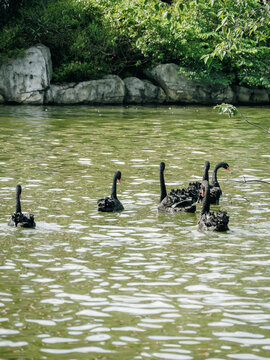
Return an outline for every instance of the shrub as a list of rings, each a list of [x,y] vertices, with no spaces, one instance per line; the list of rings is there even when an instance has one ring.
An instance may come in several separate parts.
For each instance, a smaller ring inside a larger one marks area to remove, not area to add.
[[[79,81],[99,78],[108,73],[113,73],[121,76],[134,75],[141,76],[146,67],[161,63],[174,62],[178,64],[182,72],[194,79],[211,83],[227,85],[231,84],[270,87],[270,58],[269,54],[270,36],[270,5],[263,1],[252,0],[173,0],[172,5],[156,0],[24,0],[22,6],[16,8],[17,17],[6,20],[0,33],[0,62],[21,53],[23,49],[40,42],[51,48],[55,81]],[[16,0],[4,0],[11,4]]]

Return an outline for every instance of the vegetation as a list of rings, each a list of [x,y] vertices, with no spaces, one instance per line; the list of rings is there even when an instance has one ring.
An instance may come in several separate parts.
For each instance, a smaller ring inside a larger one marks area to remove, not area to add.
[[[237,109],[234,105],[225,103],[221,103],[223,104],[216,105],[213,109],[217,109],[219,114],[222,115],[226,114],[227,115],[230,117],[233,117],[238,115],[239,114],[242,120],[251,125],[259,128],[265,132],[269,134],[270,134],[270,127],[268,130],[264,128],[260,125],[250,121],[241,113],[239,109]]]
[[[106,74],[113,73],[121,76],[134,75],[140,76],[145,67],[160,63],[175,62],[186,75],[201,81],[227,85],[232,84],[270,88],[270,6],[266,0],[175,0],[164,2],[157,0],[4,0],[0,1],[0,63],[22,53],[25,48],[40,42],[51,48],[55,82],[72,81],[79,81],[99,78]]]

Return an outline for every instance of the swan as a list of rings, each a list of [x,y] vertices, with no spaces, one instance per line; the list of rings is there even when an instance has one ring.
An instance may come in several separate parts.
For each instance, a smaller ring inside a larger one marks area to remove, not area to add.
[[[116,190],[116,186],[117,180],[120,184],[121,182],[121,173],[120,171],[116,171],[114,175],[113,180],[111,196],[99,199],[97,202],[98,206],[98,211],[105,212],[111,212],[124,210],[122,203],[118,200]]]
[[[209,182],[205,179],[202,183],[202,195],[204,196],[202,204],[202,207],[199,220],[198,223],[198,228],[202,230],[213,231],[225,231],[229,230],[228,225],[229,221],[229,217],[225,211],[220,210],[217,212],[210,212],[210,189]]]
[[[160,210],[168,212],[176,212],[181,211],[190,212],[194,213],[196,210],[196,206],[192,203],[194,202],[185,189],[172,190],[168,196],[167,194],[166,187],[164,178],[165,164],[164,162],[160,162],[160,187],[161,193],[158,208]]]
[[[21,185],[17,185],[16,188],[16,209],[14,213],[11,217],[8,223],[9,226],[19,227],[34,228],[36,225],[34,219],[34,215],[32,214],[26,213],[22,213],[21,210],[21,205],[20,201],[21,197],[22,189]]]

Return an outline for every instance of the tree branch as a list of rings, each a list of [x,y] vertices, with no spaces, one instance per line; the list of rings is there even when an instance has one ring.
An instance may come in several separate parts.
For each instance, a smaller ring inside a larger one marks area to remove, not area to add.
[[[236,116],[238,112],[243,120],[249,124],[259,128],[263,130],[265,132],[269,134],[270,134],[270,127],[268,130],[259,125],[254,123],[250,121],[234,106],[230,104],[224,103],[215,106],[214,109],[218,109],[219,114],[226,114],[230,117]]]
[[[255,180],[257,179],[246,180],[245,176],[243,176],[243,179],[245,180],[239,180],[229,179],[226,181],[237,182],[242,183],[255,182],[262,183],[270,185],[270,182],[269,182],[265,180]]]

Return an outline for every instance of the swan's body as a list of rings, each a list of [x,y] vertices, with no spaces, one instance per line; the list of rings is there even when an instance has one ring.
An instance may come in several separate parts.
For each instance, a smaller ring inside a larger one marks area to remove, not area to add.
[[[121,173],[122,172],[118,171],[116,172],[115,172],[113,180],[111,196],[106,197],[98,200],[97,202],[98,206],[98,211],[105,212],[111,212],[124,210],[122,203],[118,200],[116,190],[116,184],[118,180],[120,184],[121,182]]]
[[[182,211],[195,213],[197,207],[193,204],[193,200],[185,189],[181,189],[173,190],[167,195],[166,187],[164,177],[165,163],[161,161],[160,166],[160,185],[161,191],[160,202],[157,209],[168,212],[175,212]]]
[[[201,191],[201,187],[202,183],[197,181],[198,182],[195,182],[189,183],[189,185],[186,190],[187,190],[191,197],[193,198],[194,202],[201,202],[203,198],[202,199]],[[204,167],[204,171],[202,181],[206,180],[209,181],[209,174],[210,165],[209,161],[205,161]]]
[[[34,215],[32,214],[26,213],[22,213],[21,210],[21,206],[20,202],[22,189],[20,185],[17,185],[16,190],[16,210],[14,214],[11,217],[8,223],[9,226],[19,227],[34,228],[36,225],[34,219]]]
[[[210,212],[210,188],[208,180],[204,180],[202,184],[202,188],[204,197],[202,205],[202,208],[199,221],[198,220],[198,225],[199,229],[203,230],[212,231],[225,231],[229,230],[228,225],[229,221],[229,217],[227,214],[227,212],[219,210],[218,212]]]

